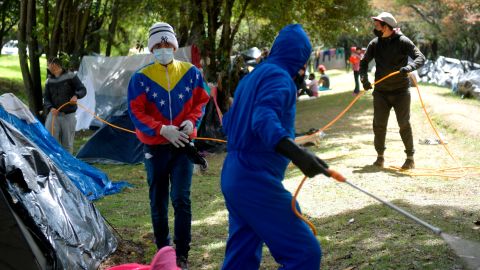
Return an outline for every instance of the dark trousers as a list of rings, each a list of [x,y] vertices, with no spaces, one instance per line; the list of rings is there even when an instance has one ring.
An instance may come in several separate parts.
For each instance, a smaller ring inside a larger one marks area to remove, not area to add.
[[[383,155],[386,148],[385,143],[386,134],[389,115],[392,107],[394,109],[399,127],[400,128],[399,132],[405,148],[405,153],[408,155],[414,155],[414,148],[412,130],[410,122],[410,112],[411,96],[408,89],[403,90],[399,91],[398,90],[393,93],[377,91],[373,92],[374,117],[373,121],[374,141],[374,145],[376,150],[379,155]]]
[[[191,205],[190,196],[191,182],[193,170],[193,163],[188,159],[187,155],[182,148],[177,149],[171,144],[165,145],[144,145],[145,161],[145,166],[147,173],[147,179],[149,186],[149,191],[151,215],[156,244],[158,249],[170,244],[168,217],[169,193],[171,198],[174,211],[174,240],[177,256],[183,256],[188,257],[188,252],[190,248],[191,236]]]
[[[359,93],[360,88],[359,77],[359,71],[355,71],[353,72],[354,74],[355,86],[354,93]]]
[[[300,89],[298,93],[298,96],[304,95],[305,94],[311,97],[312,95],[313,97],[313,92],[309,89],[307,88],[303,88],[305,89]]]

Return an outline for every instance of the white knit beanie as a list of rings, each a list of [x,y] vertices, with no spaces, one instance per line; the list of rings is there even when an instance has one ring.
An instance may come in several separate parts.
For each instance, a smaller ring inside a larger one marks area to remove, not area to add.
[[[157,44],[163,42],[167,42],[174,46],[176,50],[177,48],[178,50],[178,42],[175,36],[174,30],[173,30],[172,26],[166,23],[162,22],[157,22],[150,27],[149,31],[148,48],[151,53],[153,47]]]

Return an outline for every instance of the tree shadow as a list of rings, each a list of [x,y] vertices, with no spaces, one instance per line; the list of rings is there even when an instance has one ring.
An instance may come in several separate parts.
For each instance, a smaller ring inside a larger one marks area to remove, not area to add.
[[[409,175],[405,174],[400,171],[390,168],[383,167],[379,167],[372,164],[371,165],[357,166],[353,166],[354,169],[351,171],[354,173],[366,174],[373,173],[377,173],[382,172],[386,173],[391,176],[398,177],[410,177]]]
[[[324,218],[316,218],[310,219],[317,228],[324,255],[322,261],[322,269],[466,269],[462,262],[441,238],[435,235],[429,230],[387,207],[381,204],[374,204],[360,209],[346,212]],[[462,238],[480,242],[480,236],[476,231],[471,229],[473,224],[478,217],[478,213],[448,206],[431,205],[425,206],[411,204],[396,199],[393,203],[431,224],[440,228],[445,232],[454,234]]]
[[[296,126],[298,131],[306,131],[312,128],[316,128],[320,129],[337,116],[353,99],[351,92],[342,92],[338,93],[319,97],[319,98],[297,103],[297,109]],[[326,135],[335,137],[347,135],[364,134],[368,131],[371,132],[371,121],[369,117],[363,117],[373,115],[372,99],[367,93],[358,100],[338,121],[325,131]]]

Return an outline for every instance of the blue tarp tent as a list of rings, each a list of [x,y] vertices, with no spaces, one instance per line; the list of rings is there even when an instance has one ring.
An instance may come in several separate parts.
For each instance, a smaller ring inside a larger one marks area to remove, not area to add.
[[[106,125],[105,125],[95,132],[85,145],[83,145],[77,154],[76,157],[87,162],[92,163],[121,164],[125,163],[130,164],[135,164],[143,162],[143,145],[137,138],[135,134]],[[118,107],[106,120],[108,122],[116,126],[129,130],[134,130],[134,126],[128,113],[125,102]]]
[[[94,200],[103,197],[103,196],[120,192],[120,190],[129,184],[125,182],[118,182],[114,183],[109,180],[105,173],[80,160],[77,159],[67,151],[63,149],[38,120],[34,118],[25,105],[17,98],[12,94],[8,93],[0,96],[0,118],[16,127],[22,134],[30,140],[61,169],[82,193],[90,200]]]

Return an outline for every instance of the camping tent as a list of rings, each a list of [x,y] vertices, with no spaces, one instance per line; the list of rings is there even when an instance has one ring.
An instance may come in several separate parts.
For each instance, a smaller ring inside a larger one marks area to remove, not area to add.
[[[27,106],[23,103],[11,93],[0,96],[0,119],[14,126],[27,138],[34,143],[39,150],[49,157],[56,166],[76,185],[79,190],[91,200],[98,199],[105,195],[117,193],[129,183],[123,182],[112,183],[108,178],[105,173],[77,159],[59,145],[56,140],[52,137],[41,123],[32,115]]]
[[[59,153],[48,153],[36,143],[42,140],[33,141],[30,137],[36,131],[35,127],[38,122],[20,124],[23,120],[19,119],[12,121],[16,116],[7,112],[1,107],[0,129],[0,269],[97,269],[100,263],[116,249],[117,241],[99,213],[93,204],[82,194],[52,157]],[[33,125],[29,129],[25,129],[27,125]]]
[[[119,164],[125,163],[130,164],[136,164],[143,161],[143,145],[137,138],[135,134],[106,125],[96,131],[94,135],[90,138],[86,144],[82,146],[76,157],[90,163]],[[106,120],[107,121],[112,124],[129,130],[134,130],[134,126],[127,111],[127,104],[123,103],[116,108]]]
[[[55,260],[53,248],[48,243],[48,241],[36,241],[29,232],[28,228],[19,216],[12,208],[5,194],[3,189],[0,189],[0,216],[2,217],[0,220],[0,269],[54,269]],[[5,173],[0,173],[0,182],[5,184],[7,180]],[[37,233],[35,235],[41,235]]]

